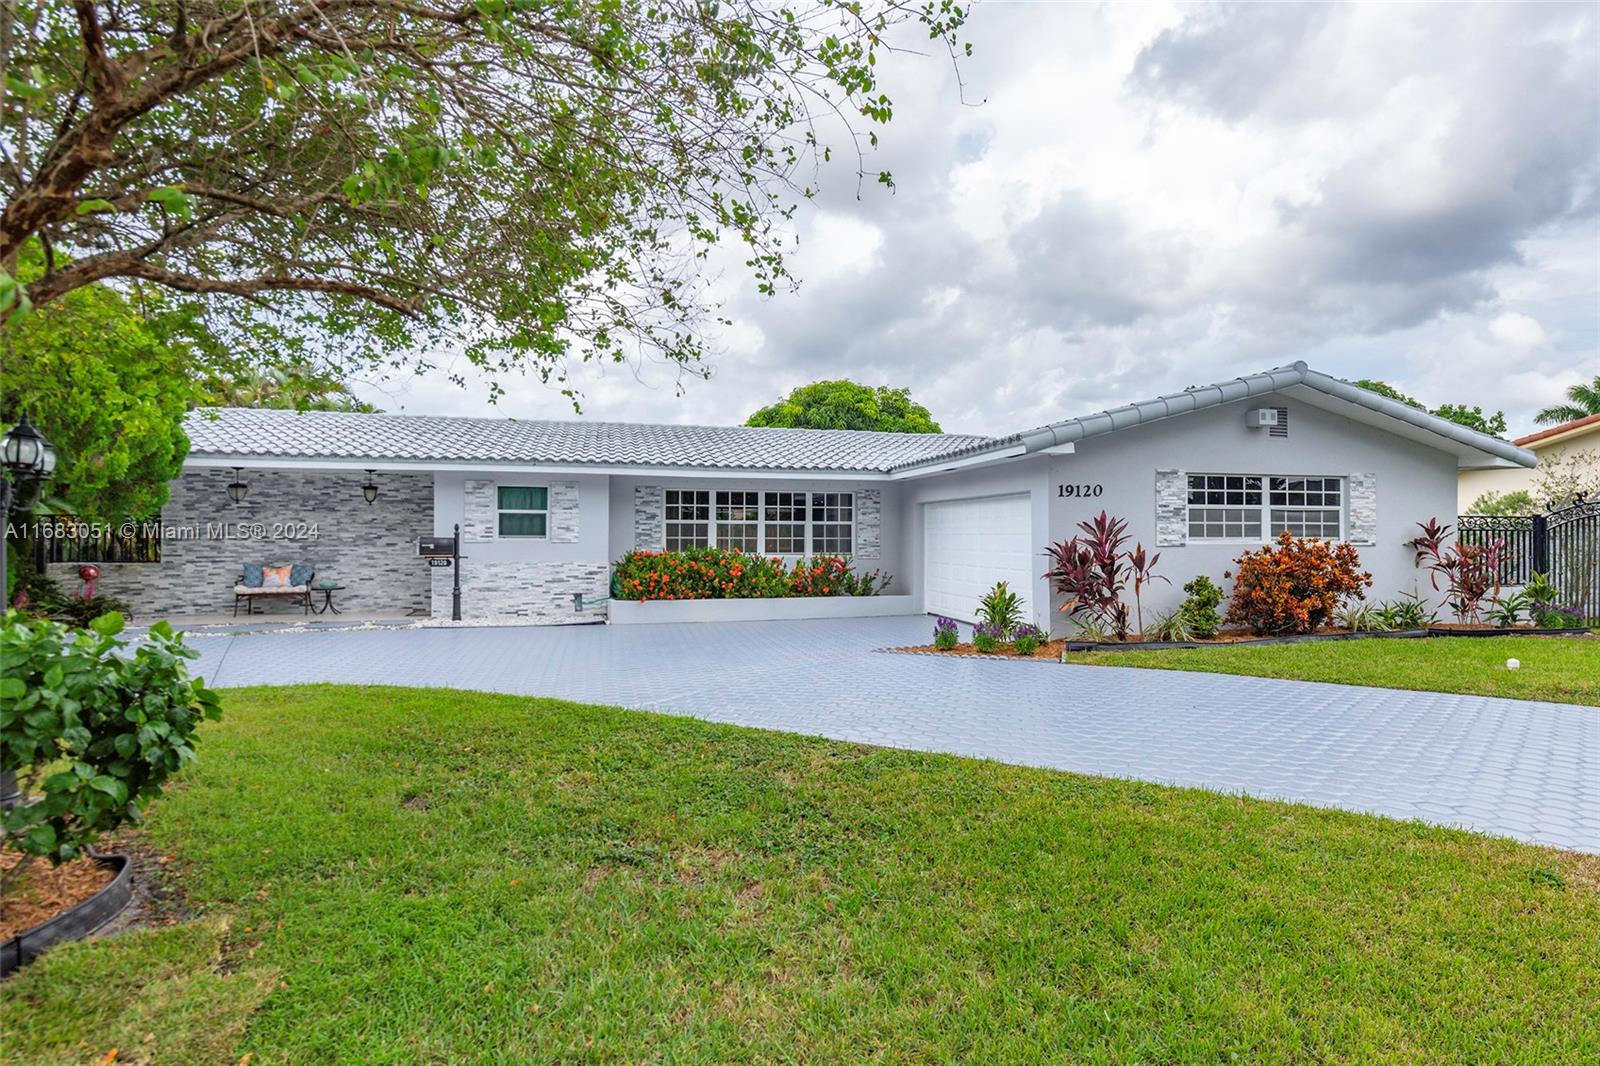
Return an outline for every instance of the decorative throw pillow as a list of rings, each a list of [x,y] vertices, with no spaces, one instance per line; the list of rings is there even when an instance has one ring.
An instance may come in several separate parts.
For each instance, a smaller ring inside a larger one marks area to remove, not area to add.
[[[292,564],[289,580],[290,586],[304,586],[309,584],[315,571],[315,564],[310,562]]]
[[[243,565],[243,586],[249,588],[262,588],[264,578],[263,569],[263,564],[248,562]]]
[[[292,568],[289,564],[279,566],[263,566],[263,580],[262,587],[268,589],[289,587]]]

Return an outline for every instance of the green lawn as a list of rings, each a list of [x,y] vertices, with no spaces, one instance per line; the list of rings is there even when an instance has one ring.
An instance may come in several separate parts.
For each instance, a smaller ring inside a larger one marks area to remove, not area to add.
[[[1585,638],[1485,637],[1479,638],[1385,639],[1282,645],[1262,645],[1150,651],[1071,653],[1068,661],[1074,663],[1215,672],[1563,702],[1600,706],[1600,640]],[[1520,669],[1510,670],[1505,663],[1513,657],[1521,661]]]
[[[6,1063],[82,1063],[119,1047],[119,1061],[318,1063],[729,1062],[977,1061],[982,1062],[1596,1061],[1600,1056],[1600,860],[1450,831],[1330,811],[838,743],[552,701],[443,691],[317,686],[228,692],[226,720],[205,730],[200,762],[150,814],[151,842],[170,854],[200,918],[185,925],[62,947],[29,968],[0,993]]]

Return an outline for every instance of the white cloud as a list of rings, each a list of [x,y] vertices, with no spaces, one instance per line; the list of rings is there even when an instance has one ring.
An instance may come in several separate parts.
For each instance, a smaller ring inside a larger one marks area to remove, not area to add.
[[[949,429],[1001,432],[1300,358],[1345,377],[1383,377],[1430,403],[1461,402],[1505,409],[1516,432],[1573,381],[1600,373],[1600,37],[1592,5],[1253,6],[977,5],[968,28],[977,55],[965,68],[969,106],[962,105],[947,62],[907,55],[882,63],[897,110],[873,167],[895,172],[896,191],[858,186],[842,164],[825,172],[820,197],[797,214],[799,293],[760,299],[731,258],[719,286],[735,325],[712,335],[719,349],[707,382],[659,366],[586,368],[575,375],[588,417],[733,422],[795,385],[830,375],[909,386]],[[381,405],[416,410],[487,410],[481,388],[460,392],[428,381]],[[513,382],[500,410],[525,417],[570,415],[567,402],[536,382]]]

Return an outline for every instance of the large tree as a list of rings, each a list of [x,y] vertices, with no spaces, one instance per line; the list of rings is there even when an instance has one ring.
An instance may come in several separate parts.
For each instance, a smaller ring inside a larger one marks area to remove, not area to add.
[[[742,241],[746,263],[764,292],[786,283],[784,219],[813,188],[835,134],[863,177],[865,153],[892,112],[875,64],[899,24],[952,53],[966,12],[952,0],[818,0],[792,6],[748,0],[89,0],[10,0],[0,7],[0,75],[7,86],[1,171],[8,187],[0,227],[0,315],[11,316],[98,281],[140,281],[205,296],[234,322],[269,323],[321,342],[323,358],[379,361],[438,346],[460,351],[491,372],[517,367],[560,379],[568,359],[653,353],[692,367],[703,351],[698,327],[711,311],[703,262],[719,239]],[[15,259],[30,241],[39,241],[46,267],[37,279],[17,281]]]
[[[1462,404],[1446,403],[1430,410],[1421,402],[1401,392],[1385,382],[1372,379],[1361,379],[1352,383],[1357,386],[1462,425],[1470,429],[1493,436],[1504,436],[1508,426],[1503,412],[1497,411],[1487,416],[1481,407]]]
[[[745,425],[790,428],[873,430],[913,433],[938,433],[942,430],[925,407],[910,400],[909,389],[884,386],[872,387],[845,380],[825,380],[796,388],[785,398],[758,410],[748,418]]]
[[[1551,406],[1542,410],[1535,416],[1537,421],[1543,424],[1558,424],[1574,421],[1600,413],[1600,374],[1589,383],[1578,383],[1568,388],[1566,394],[1570,402]]]

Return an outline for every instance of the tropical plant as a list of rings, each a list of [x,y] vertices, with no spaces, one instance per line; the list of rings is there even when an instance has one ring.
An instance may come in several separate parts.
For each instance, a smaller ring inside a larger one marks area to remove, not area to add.
[[[1092,619],[1119,640],[1127,640],[1129,625],[1128,609],[1120,598],[1130,575],[1125,568],[1128,553],[1123,550],[1127,538],[1127,522],[1102,511],[1096,518],[1078,523],[1083,535],[1049,546],[1046,552],[1052,563],[1045,576],[1052,581],[1055,592],[1067,598],[1059,609],[1075,619],[1082,617]]]
[[[1258,634],[1312,632],[1324,626],[1347,598],[1364,598],[1364,588],[1372,584],[1371,574],[1360,570],[1358,552],[1348,543],[1333,543],[1316,538],[1298,539],[1286,531],[1272,544],[1242,555],[1235,564],[1234,585],[1226,620],[1245,624]]]
[[[787,397],[757,411],[746,420],[746,426],[763,427],[867,430],[909,433],[940,433],[941,429],[926,407],[911,401],[909,388],[872,387],[845,380],[830,380],[797,387]]]
[[[1335,614],[1335,621],[1343,628],[1353,633],[1370,632],[1386,632],[1392,628],[1382,610],[1379,606],[1365,603],[1345,603]]]
[[[1023,619],[1023,606],[1021,596],[1009,589],[1007,581],[999,581],[980,600],[977,615],[979,620],[991,624],[1000,630],[1002,634],[1009,634],[1021,624]]]
[[[1141,595],[1143,588],[1154,580],[1160,580],[1170,585],[1170,581],[1164,576],[1154,574],[1154,568],[1160,557],[1160,553],[1147,557],[1141,542],[1134,549],[1126,554],[1134,594],[1136,621],[1142,636],[1143,627]]]
[[[1525,589],[1502,597],[1491,604],[1487,614],[1488,620],[1497,627],[1507,628],[1517,626],[1522,620],[1523,612],[1530,609],[1532,602]]]
[[[1044,635],[1041,630],[1030,624],[1025,623],[1017,626],[1011,631],[1011,639],[1012,645],[1017,654],[1024,656],[1031,656],[1035,654],[1043,639]]]
[[[1566,392],[1569,403],[1553,405],[1538,412],[1534,419],[1541,424],[1559,424],[1574,421],[1600,413],[1600,374],[1590,382],[1571,385]]]
[[[865,156],[894,112],[879,75],[901,31],[954,54],[966,12],[953,1],[798,4],[687,0],[646,3],[477,3],[83,0],[72,4],[27,0],[1,8],[7,105],[1,116],[6,202],[0,216],[0,321],[105,279],[197,294],[231,318],[285,323],[338,359],[373,367],[447,345],[488,374],[522,370],[560,379],[568,357],[618,359],[644,352],[693,368],[712,308],[710,252],[731,239],[764,294],[789,283],[785,224],[841,144],[857,183],[869,177]],[[31,243],[48,250],[46,271],[24,284],[13,273],[19,251]]]
[[[115,612],[94,620],[86,631],[10,612],[0,626],[0,757],[16,772],[19,790],[38,799],[17,805],[3,816],[0,846],[21,852],[25,857],[0,879],[0,896],[15,882],[32,858],[44,857],[54,865],[76,858],[102,834],[141,818],[143,803],[159,794],[168,777],[193,759],[197,728],[202,720],[221,717],[218,696],[189,674],[183,661],[197,656],[164,621],[151,626],[147,640],[134,647],[117,638],[124,620]]]
[[[1218,610],[1226,598],[1225,592],[1206,576],[1201,575],[1184,584],[1183,591],[1188,595],[1179,609],[1186,628],[1199,639],[1214,638],[1222,620]]]
[[[1378,608],[1378,620],[1386,631],[1424,629],[1437,621],[1437,614],[1417,592],[1402,593],[1398,599],[1381,603]]]
[[[1110,630],[1098,619],[1085,615],[1077,615],[1068,619],[1075,626],[1077,639],[1085,641],[1104,642],[1109,640],[1111,636]]]
[[[851,569],[849,560],[841,555],[821,554],[796,562],[790,574],[789,583],[790,594],[796,596],[870,595],[871,592],[859,592],[860,584],[857,577]]]
[[[781,597],[790,594],[790,577],[781,559],[715,548],[699,548],[676,552],[632,551],[616,562],[612,587],[617,598],[628,600],[666,600]]]
[[[1553,609],[1562,595],[1551,579],[1550,572],[1533,571],[1521,592],[1527,597],[1529,616],[1536,626],[1544,626],[1544,616]]]
[[[1415,564],[1428,570],[1433,589],[1445,592],[1444,605],[1450,608],[1460,624],[1480,623],[1483,600],[1498,598],[1500,587],[1499,570],[1505,554],[1505,540],[1498,539],[1485,543],[1447,543],[1454,527],[1432,518],[1426,523],[1417,523],[1421,532],[1411,543],[1415,550]]]
[[[933,635],[933,644],[935,648],[942,650],[949,650],[955,648],[959,640],[959,629],[958,624],[955,620],[941,616],[935,620]]]
[[[997,651],[1006,638],[1005,632],[998,627],[990,623],[983,622],[976,625],[973,630],[973,648],[980,653],[992,653]]]
[[[1146,639],[1164,642],[1191,642],[1201,637],[1183,606],[1157,615],[1146,632],[1142,634]]]

